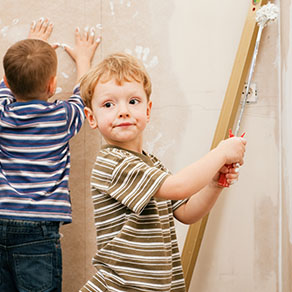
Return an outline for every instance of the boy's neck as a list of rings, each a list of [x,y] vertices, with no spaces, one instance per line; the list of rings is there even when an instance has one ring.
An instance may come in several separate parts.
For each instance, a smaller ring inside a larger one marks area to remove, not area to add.
[[[40,94],[39,96],[31,97],[20,97],[16,95],[15,96],[16,101],[19,102],[29,102],[37,100],[39,101],[43,101],[47,102],[48,100],[52,95],[47,93],[43,93],[45,94]]]
[[[30,102],[36,100],[43,101],[47,102],[49,98],[53,96],[55,94],[57,83],[56,79],[56,75],[55,75],[51,77],[47,85],[45,90],[39,94],[35,93],[35,96],[29,97],[22,97],[15,95],[15,98],[17,102]]]
[[[17,103],[18,102],[24,102],[39,101],[43,101],[47,102],[48,100],[48,98],[21,98],[15,97]]]
[[[107,144],[121,148],[123,148],[123,149],[132,151],[142,154],[143,152],[143,150],[142,143],[138,145],[136,145],[130,142],[126,143],[128,142],[122,143],[110,141],[106,141]]]

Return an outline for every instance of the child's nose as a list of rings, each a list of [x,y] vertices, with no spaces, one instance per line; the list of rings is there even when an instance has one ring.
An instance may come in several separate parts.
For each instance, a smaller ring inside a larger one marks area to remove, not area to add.
[[[121,118],[129,117],[129,114],[127,113],[120,113],[119,116]]]
[[[130,115],[128,108],[126,105],[120,105],[119,110],[119,117],[122,118],[129,117]]]

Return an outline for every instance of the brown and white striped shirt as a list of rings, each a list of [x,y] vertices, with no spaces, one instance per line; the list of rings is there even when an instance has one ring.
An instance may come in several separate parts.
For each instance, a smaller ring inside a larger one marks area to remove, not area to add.
[[[154,155],[137,153],[113,146],[107,145],[101,149],[92,172],[92,192],[94,207],[94,213],[97,236],[97,252],[92,261],[98,272],[86,284],[81,291],[113,291],[122,292],[135,291],[148,292],[153,291],[166,292],[185,292],[185,287],[174,223],[173,211],[181,205],[184,201],[161,200],[153,197],[163,182],[170,173]]]

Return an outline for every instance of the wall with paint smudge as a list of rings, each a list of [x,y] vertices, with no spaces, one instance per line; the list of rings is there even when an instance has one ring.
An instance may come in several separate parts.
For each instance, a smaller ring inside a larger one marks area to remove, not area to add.
[[[282,210],[281,225],[282,238],[281,247],[282,248],[281,261],[283,285],[283,291],[292,291],[292,282],[291,278],[292,268],[292,201],[291,197],[292,187],[292,158],[291,119],[292,105],[291,101],[292,93],[291,81],[292,75],[292,53],[291,49],[292,43],[291,20],[292,10],[292,5],[291,0],[281,0],[281,24],[280,28],[281,34],[281,107],[281,160],[282,171],[281,182],[282,187],[281,206]]]
[[[248,9],[250,1],[237,1],[235,8],[233,0],[209,1],[150,0],[146,1],[130,0],[82,0],[77,1],[53,0],[46,2],[39,0],[18,0],[16,5],[11,5],[11,1],[2,0],[0,22],[0,50],[2,57],[8,47],[16,41],[26,37],[30,22],[43,16],[49,17],[55,26],[51,41],[73,45],[73,32],[76,27],[94,27],[103,40],[93,61],[94,65],[103,57],[113,52],[124,51],[132,54],[143,60],[153,80],[153,110],[150,124],[146,132],[145,149],[156,154],[174,172],[199,158],[209,150]],[[279,273],[281,264],[279,244],[281,233],[279,227],[279,140],[279,89],[278,80],[279,58],[279,41],[278,24],[265,27],[254,77],[258,90],[258,103],[247,106],[241,128],[247,132],[248,148],[244,165],[241,170],[240,182],[224,192],[211,213],[191,285],[190,291],[213,292],[279,291],[281,280]],[[70,184],[73,208],[73,223],[62,228],[64,292],[77,291],[94,272],[90,262],[95,250],[95,235],[89,183],[91,169],[97,152],[102,142],[101,137],[86,124],[71,144],[72,163]],[[75,65],[61,48],[57,52],[59,58],[57,98],[65,98],[69,96],[75,81]],[[177,232],[181,251],[188,226],[177,223]],[[292,210],[286,207],[286,219],[290,218]],[[291,250],[288,243],[283,252]],[[290,265],[282,265],[286,272]]]

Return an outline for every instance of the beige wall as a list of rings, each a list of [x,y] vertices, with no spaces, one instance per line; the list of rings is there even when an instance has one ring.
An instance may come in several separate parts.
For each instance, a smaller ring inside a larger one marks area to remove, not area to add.
[[[291,44],[292,46],[291,23],[291,17],[292,9],[291,0],[282,0],[281,3],[281,66],[281,89],[282,93],[281,106],[281,149],[282,153],[281,158],[282,168],[282,195],[281,199],[282,217],[281,227],[282,237],[282,252],[281,256],[283,285],[283,291],[292,291],[292,285],[291,277],[292,267],[292,201],[291,197],[292,185],[292,170],[291,161],[292,155],[291,148],[292,144],[291,135],[291,117],[292,105],[291,101],[292,91],[291,83],[292,71],[291,63],[292,57]]]
[[[94,60],[95,65],[103,56],[116,51],[130,52],[143,60],[152,78],[154,86],[152,119],[146,133],[145,148],[160,157],[167,167],[174,172],[200,157],[209,150],[248,9],[251,1],[241,0],[208,1],[178,0],[86,0],[78,1],[52,0],[48,1],[34,0],[23,0],[13,1],[16,5],[11,5],[11,1],[1,0],[2,13],[0,17],[0,50],[1,56],[12,43],[26,36],[30,21],[47,15],[55,24],[51,41],[73,45],[73,31],[75,27],[95,26],[101,33],[103,40]],[[234,186],[223,193],[211,214],[192,281],[190,291],[209,292],[276,292],[292,291],[286,278],[292,273],[290,269],[291,235],[287,235],[292,208],[283,208],[284,213],[283,228],[278,229],[281,217],[281,202],[288,199],[281,200],[280,161],[281,140],[279,128],[280,97],[279,80],[280,56],[285,54],[286,62],[282,61],[282,72],[289,64],[289,41],[281,41],[286,50],[280,52],[279,22],[265,28],[254,75],[258,90],[259,102],[247,106],[242,123],[242,130],[247,132],[248,147],[244,166],[242,167],[240,181]],[[94,271],[90,263],[95,250],[95,238],[89,184],[90,171],[101,142],[98,132],[90,130],[87,123],[71,143],[72,165],[70,182],[73,207],[73,223],[61,228],[64,235],[62,241],[64,260],[64,292],[78,291]],[[74,64],[62,49],[58,49],[59,64],[58,75],[59,97],[68,96],[75,81]],[[177,223],[178,242],[182,250],[188,226]],[[286,73],[286,92],[292,94],[288,85],[291,72]],[[289,12],[281,28],[289,29]],[[286,5],[290,7],[290,0],[282,0]],[[289,134],[289,127],[287,122],[285,136]]]

